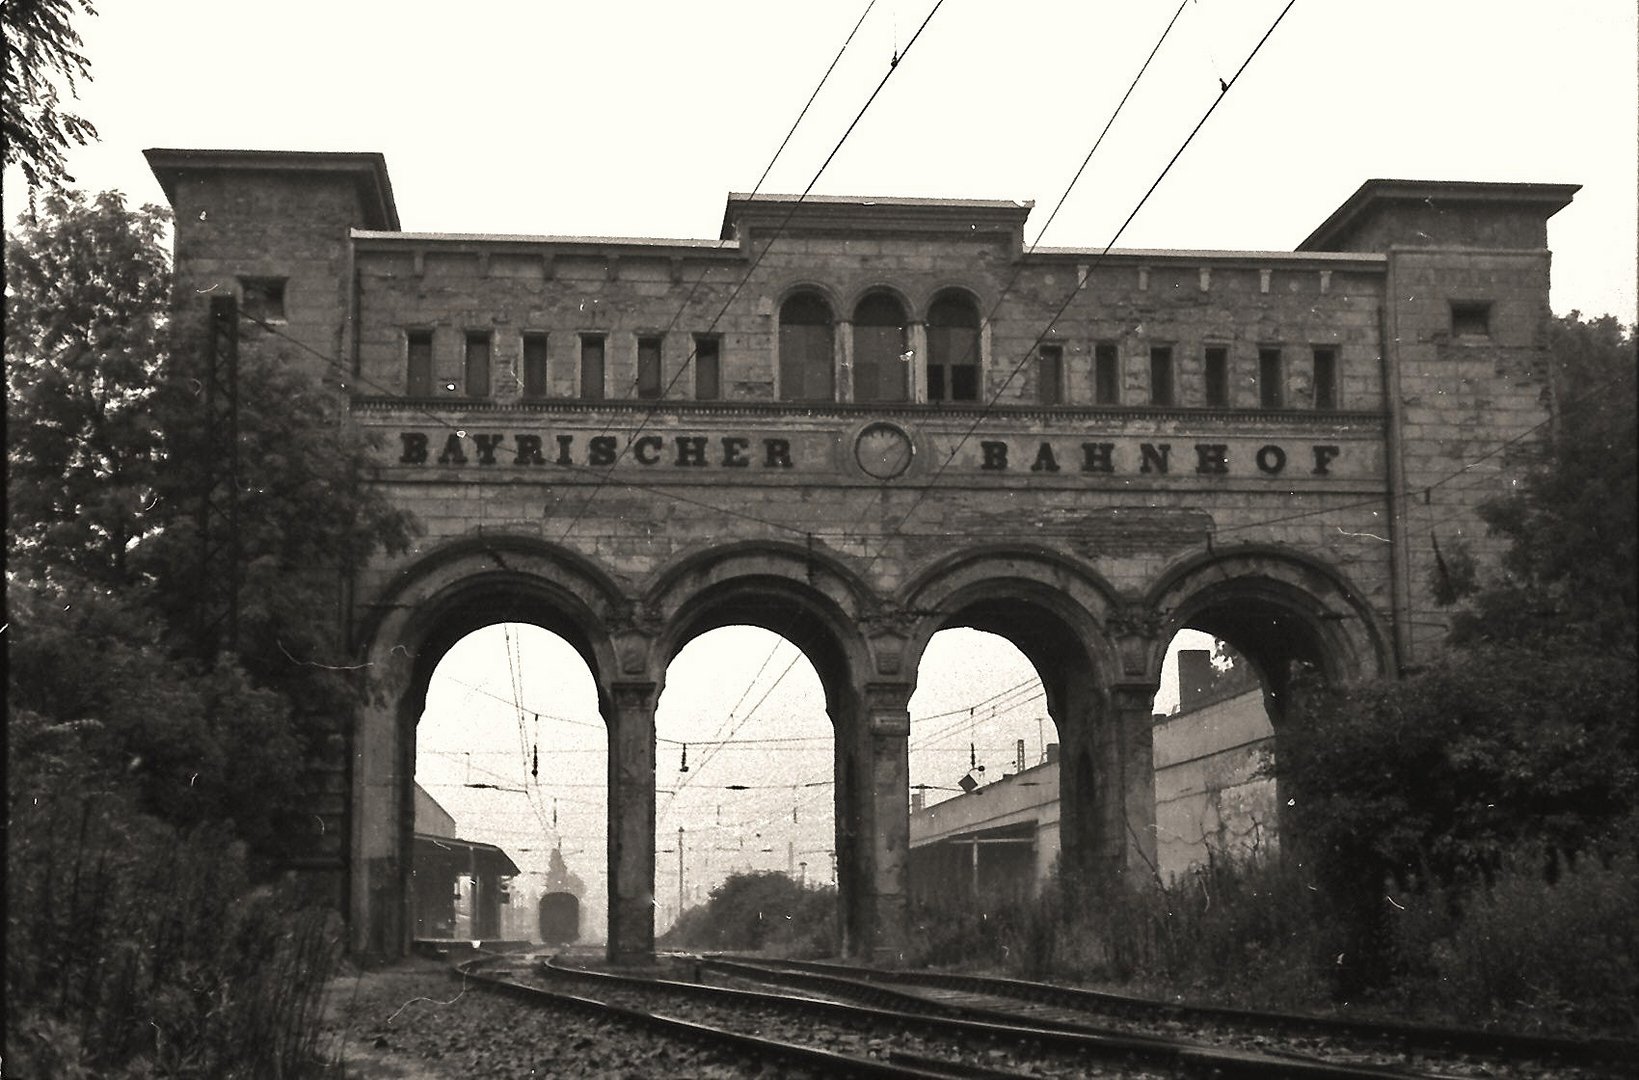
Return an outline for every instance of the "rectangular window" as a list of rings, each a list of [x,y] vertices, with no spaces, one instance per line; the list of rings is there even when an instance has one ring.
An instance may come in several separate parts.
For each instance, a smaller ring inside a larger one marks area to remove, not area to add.
[[[484,398],[490,395],[490,370],[491,336],[488,332],[468,332],[465,341],[464,372],[465,395],[470,398]]]
[[[1152,346],[1150,353],[1150,400],[1152,405],[1169,406],[1175,404],[1172,348],[1168,346]]]
[[[602,400],[605,396],[605,338],[600,335],[581,335],[580,381],[580,398],[587,400]]]
[[[241,304],[243,316],[258,322],[286,322],[285,301],[286,279],[281,277],[241,277],[240,282],[242,299]]]
[[[430,397],[432,393],[432,357],[433,333],[429,330],[412,330],[407,333],[407,375],[406,394],[411,397]]]
[[[547,335],[543,333],[524,333],[523,338],[523,358],[522,391],[525,399],[541,399],[547,397]]]
[[[1228,349],[1224,347],[1206,347],[1204,357],[1205,402],[1208,407],[1227,407],[1229,403]]]
[[[1258,384],[1260,406],[1264,408],[1280,408],[1284,406],[1284,386],[1281,350],[1277,348],[1261,348],[1259,352]]]
[[[1095,401],[1099,404],[1117,404],[1119,400],[1119,355],[1117,346],[1112,343],[1100,343],[1095,346],[1094,372],[1095,392]]]
[[[1039,403],[1045,405],[1058,405],[1063,403],[1062,379],[1063,367],[1063,350],[1061,345],[1044,345],[1039,347],[1038,358],[1037,385]]]
[[[1332,410],[1338,408],[1337,363],[1336,349],[1329,347],[1316,347],[1313,351],[1313,383],[1314,407],[1318,410]]]
[[[713,337],[696,336],[695,341],[695,397],[699,400],[718,400],[721,395],[720,357],[720,339]]]
[[[641,399],[658,399],[663,395],[663,370],[662,365],[663,339],[659,337],[643,337],[638,339],[637,364],[637,396]]]
[[[1452,335],[1459,337],[1489,337],[1489,317],[1491,306],[1489,302],[1453,302],[1451,306],[1452,318]]]

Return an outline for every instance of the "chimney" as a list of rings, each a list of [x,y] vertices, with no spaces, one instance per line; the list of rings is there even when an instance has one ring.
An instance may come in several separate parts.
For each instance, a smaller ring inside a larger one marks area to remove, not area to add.
[[[1187,710],[1200,702],[1212,688],[1215,676],[1210,650],[1181,650],[1178,654],[1178,694],[1180,709]]]
[[[1055,764],[1059,761],[1060,751],[1060,744],[1056,742],[1046,744],[1045,751],[1045,762],[1049,764]]]

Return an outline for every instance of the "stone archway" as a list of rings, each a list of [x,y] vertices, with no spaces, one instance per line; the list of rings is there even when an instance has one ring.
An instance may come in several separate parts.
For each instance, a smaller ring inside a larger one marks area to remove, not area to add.
[[[360,606],[359,651],[365,659],[369,690],[356,714],[352,736],[349,907],[352,950],[364,956],[400,956],[410,945],[408,909],[416,725],[425,705],[428,684],[439,660],[455,642],[478,628],[504,622],[530,623],[555,633],[576,649],[593,673],[606,719],[610,717],[609,677],[618,667],[614,645],[605,629],[626,606],[612,582],[579,557],[533,539],[501,535],[468,538],[444,545],[404,568],[376,597]],[[611,951],[615,946],[615,927],[611,923]]]
[[[708,631],[727,625],[753,625],[777,634],[802,650],[820,679],[834,731],[834,790],[841,941],[849,956],[897,950],[903,922],[905,853],[908,831],[905,806],[908,772],[904,738],[909,725],[882,721],[883,702],[908,702],[909,693],[872,679],[872,652],[860,629],[877,605],[862,582],[829,556],[804,547],[776,542],[729,545],[697,554],[668,568],[646,595],[643,606],[659,630],[652,642],[652,668],[663,678],[664,667],[690,641]]]
[[[967,550],[927,569],[903,591],[903,608],[915,617],[905,652],[913,670],[936,631],[967,626],[1006,638],[1031,662],[1040,677],[1061,746],[1060,795],[1061,868],[1069,876],[1110,875],[1153,867],[1153,795],[1150,786],[1148,700],[1139,714],[1127,707],[1120,658],[1106,627],[1121,609],[1113,589],[1095,574],[1060,554],[1040,550],[998,546]]]

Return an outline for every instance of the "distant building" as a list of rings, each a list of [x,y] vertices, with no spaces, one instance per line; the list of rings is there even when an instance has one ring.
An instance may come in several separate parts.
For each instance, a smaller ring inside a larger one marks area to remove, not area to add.
[[[1158,873],[1166,881],[1218,853],[1245,854],[1275,845],[1277,816],[1274,779],[1259,775],[1273,748],[1273,731],[1265,711],[1261,688],[1243,662],[1220,675],[1206,650],[1185,650],[1179,654],[1179,712],[1153,718]],[[1032,891],[1052,873],[1059,854],[1059,763],[1056,743],[1048,745],[1045,762],[931,806],[914,806],[910,821],[912,893],[916,900],[953,892],[971,895]]]
[[[411,915],[416,939],[457,940],[495,939],[503,936],[501,912],[507,898],[511,880],[520,870],[501,847],[457,838],[454,818],[418,784],[414,787],[414,837],[411,876]]]

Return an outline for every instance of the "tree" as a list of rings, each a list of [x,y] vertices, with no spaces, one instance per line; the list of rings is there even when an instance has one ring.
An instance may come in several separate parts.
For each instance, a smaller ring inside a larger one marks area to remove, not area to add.
[[[1297,688],[1305,706],[1284,728],[1276,770],[1293,807],[1302,856],[1316,871],[1343,938],[1334,952],[1350,956],[1342,988],[1351,991],[1386,976],[1384,881],[1459,897],[1488,882],[1513,851],[1540,852],[1549,880],[1565,863],[1591,854],[1603,858],[1630,842],[1639,795],[1639,681],[1635,675],[1636,413],[1634,336],[1611,318],[1584,321],[1575,313],[1551,324],[1550,343],[1556,378],[1556,415],[1541,456],[1512,493],[1481,508],[1482,517],[1509,545],[1498,567],[1476,569],[1461,551],[1451,553],[1442,587],[1456,610],[1447,653],[1421,673],[1340,689]]]
[[[145,808],[178,825],[229,819],[267,857],[289,855],[298,822],[311,822],[300,781],[312,761],[329,755],[363,683],[341,658],[336,601],[342,578],[378,548],[406,545],[412,523],[365,484],[366,447],[346,424],[343,403],[290,358],[247,351],[239,382],[241,564],[222,571],[238,584],[243,626],[237,654],[199,649],[200,559],[196,520],[204,484],[205,415],[198,398],[200,355],[189,328],[169,326],[168,262],[160,244],[162,211],[128,209],[119,195],[47,197],[44,214],[13,235],[7,249],[8,512],[12,539],[8,597],[12,664],[7,678],[15,715],[43,727],[42,745],[60,745],[98,765],[98,782],[135,788]]]
[[[1454,642],[1529,643],[1541,647],[1594,649],[1633,659],[1639,608],[1639,545],[1639,433],[1635,403],[1639,391],[1633,331],[1609,316],[1586,321],[1576,312],[1550,322],[1550,352],[1557,384],[1555,421],[1542,464],[1529,471],[1516,492],[1480,508],[1491,531],[1506,537],[1510,545],[1495,575],[1457,582],[1452,598],[1465,604],[1455,622]]]
[[[8,0],[0,6],[0,25],[4,32],[5,65],[3,114],[4,166],[20,166],[31,193],[42,185],[56,186],[71,179],[64,171],[64,154],[69,145],[83,145],[98,136],[90,121],[61,109],[58,79],[66,83],[69,94],[77,94],[76,80],[90,78],[89,60],[77,51],[82,42],[70,23],[76,9],[96,15],[88,0]]]
[[[166,354],[167,308],[172,277],[161,243],[169,212],[151,205],[132,210],[118,193],[104,193],[93,200],[69,191],[46,197],[43,216],[21,222],[6,244],[6,317],[9,549],[14,572],[46,579],[67,569],[101,584],[129,584],[127,561],[132,544],[150,528],[159,434],[152,408]]]

